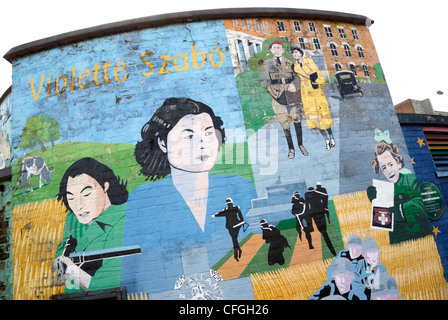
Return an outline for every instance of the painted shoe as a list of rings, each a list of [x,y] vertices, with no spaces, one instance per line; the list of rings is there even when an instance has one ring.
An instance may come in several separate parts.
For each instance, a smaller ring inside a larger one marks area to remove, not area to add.
[[[304,156],[308,156],[309,154],[306,148],[302,145],[299,146],[299,147],[301,151]]]
[[[295,156],[295,151],[294,149],[290,149],[289,154],[288,152],[288,157],[289,159],[293,159]]]
[[[331,138],[330,141],[330,148],[336,147],[335,146],[335,142],[334,138]]]

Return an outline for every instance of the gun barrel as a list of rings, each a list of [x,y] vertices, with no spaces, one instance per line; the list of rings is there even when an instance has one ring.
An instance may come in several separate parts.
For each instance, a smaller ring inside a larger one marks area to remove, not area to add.
[[[127,256],[133,255],[141,253],[141,248],[137,245],[135,246],[128,246],[109,249],[97,250],[87,252],[71,253],[68,257],[76,264],[80,264],[84,262],[87,262],[112,258],[122,257]]]

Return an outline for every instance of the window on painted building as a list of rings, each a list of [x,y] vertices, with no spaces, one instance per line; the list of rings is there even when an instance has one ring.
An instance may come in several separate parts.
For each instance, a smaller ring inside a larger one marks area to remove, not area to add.
[[[256,45],[257,52],[260,52],[261,50],[261,46],[258,42]]]
[[[359,40],[358,36],[357,31],[356,29],[351,29],[353,36],[354,40]]]
[[[300,37],[299,36],[298,41],[299,47],[302,49],[306,49],[304,38]]]
[[[313,38],[313,40],[314,48],[318,50],[321,49],[320,43],[318,38]]]
[[[356,77],[357,75],[356,66],[354,64],[350,64],[350,69],[355,75]]]
[[[266,32],[269,36],[270,34],[268,23],[265,24],[266,28]]]
[[[348,44],[344,44],[343,47],[345,51],[345,53],[347,57],[351,57],[352,56],[351,53],[350,48]]]
[[[247,70],[247,62],[244,51],[244,47],[242,42],[241,40],[237,40],[237,47],[238,51],[237,54],[239,58],[241,64],[243,68],[243,70]]]
[[[286,31],[285,26],[283,22],[284,21],[278,21],[276,22],[277,24],[277,28],[279,32],[284,32]]]
[[[340,63],[336,63],[335,66],[336,72],[338,72],[342,70],[342,65]]]
[[[255,51],[255,44],[249,41],[248,43],[249,47],[249,53],[252,58],[253,54],[254,56],[256,52]]]
[[[247,23],[249,31],[250,30],[252,30],[252,24],[250,19],[247,19]]]
[[[333,34],[330,26],[325,26],[325,31],[328,38],[332,38],[333,36]]]
[[[364,64],[363,63],[362,68],[364,72],[365,77],[370,77],[368,69],[368,66]]]
[[[361,46],[357,46],[357,48],[358,54],[360,58],[364,58],[364,54],[363,49]]]
[[[301,32],[300,24],[299,21],[295,21],[293,22],[294,28],[294,30],[297,32]]]
[[[262,33],[265,34],[266,33],[264,23],[262,19],[260,22],[262,30]]]
[[[344,29],[342,27],[338,27],[339,32],[341,39],[346,39],[346,35]]]
[[[312,32],[316,32],[316,30],[314,22],[308,22],[309,31]]]
[[[233,19],[233,24],[234,26],[238,26],[238,23],[236,19]]]
[[[240,19],[241,23],[241,27],[244,28],[245,28],[245,23],[243,19]]]
[[[259,25],[259,21],[260,20],[256,19],[254,21],[255,28],[257,32],[260,32]]]
[[[337,57],[338,55],[337,49],[335,44],[333,43],[331,43],[330,46],[332,56]]]

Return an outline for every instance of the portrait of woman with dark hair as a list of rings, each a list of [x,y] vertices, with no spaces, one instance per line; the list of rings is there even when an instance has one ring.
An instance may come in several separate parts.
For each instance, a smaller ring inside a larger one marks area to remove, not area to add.
[[[142,140],[136,144],[135,153],[136,160],[141,166],[141,173],[152,181],[162,178],[176,170],[196,172],[209,171],[214,164],[218,152],[225,140],[225,133],[222,119],[216,116],[210,107],[202,103],[187,99],[170,98],[166,100],[162,106],[158,108],[152,117],[143,127],[141,131]],[[194,135],[193,126],[203,125],[199,129],[204,138],[203,147],[193,149],[194,139],[203,138]],[[174,147],[182,147],[182,158],[168,151],[167,143],[179,143]],[[178,128],[181,132],[172,131],[180,121]],[[193,154],[187,153],[191,150],[199,154]]]
[[[123,261],[122,274],[122,285],[126,285],[128,292],[157,292],[172,289],[176,281],[184,272],[181,252],[202,247],[206,249],[206,259],[211,267],[234,248],[224,224],[220,219],[212,219],[213,214],[223,209],[223,201],[230,196],[240,208],[244,216],[251,208],[251,200],[257,197],[253,183],[247,179],[240,176],[225,174],[211,174],[210,170],[214,167],[222,145],[225,141],[225,132],[222,119],[206,104],[186,98],[168,98],[154,113],[150,119],[141,129],[142,140],[136,143],[135,156],[141,167],[141,172],[149,182],[137,187],[131,192],[127,206],[124,236],[124,244],[139,244],[143,253]],[[182,234],[182,242],[178,239]]]
[[[67,210],[67,215],[63,239],[58,248],[54,267],[55,271],[66,284],[66,291],[92,290],[117,286],[120,282],[120,272],[121,258],[98,260],[94,262],[87,262],[77,265],[68,257],[69,253],[75,252],[85,252],[113,248],[122,246],[122,238],[124,222],[125,206],[128,196],[128,192],[126,188],[126,183],[121,181],[109,167],[92,158],[82,158],[71,165],[65,172],[60,182],[57,200],[62,202]]]
[[[390,237],[390,243],[397,243],[406,240],[418,238],[430,234],[430,228],[416,177],[411,171],[404,169],[404,161],[402,155],[400,155],[398,147],[391,142],[380,140],[375,145],[374,157],[371,162],[371,166],[375,173],[383,173],[384,177],[390,182],[394,184],[394,206],[387,209],[393,214],[394,230],[389,233]],[[367,188],[367,194],[370,201],[373,201],[377,195],[377,190],[373,185]]]

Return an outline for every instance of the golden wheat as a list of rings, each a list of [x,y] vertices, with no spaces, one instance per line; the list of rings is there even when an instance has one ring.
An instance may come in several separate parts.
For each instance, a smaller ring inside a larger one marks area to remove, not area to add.
[[[443,275],[443,268],[435,241],[432,235],[422,238],[403,242],[399,244],[389,245],[389,232],[370,228],[370,220],[371,204],[367,197],[366,192],[362,191],[353,193],[334,196],[333,200],[338,219],[343,240],[345,246],[350,235],[359,235],[362,239],[369,236],[375,239],[381,251],[381,262],[397,282],[399,291],[404,300],[448,300],[448,287]],[[278,300],[301,300],[308,299],[326,280],[326,269],[333,259],[329,259],[278,270],[273,272],[268,272],[257,274],[252,274],[251,277],[255,299]]]
[[[63,235],[66,214],[65,207],[55,200],[45,200],[43,201],[14,206],[12,210],[12,246],[13,268],[13,300],[45,300],[50,299],[52,295],[58,294],[63,292],[64,287],[56,283],[54,274],[51,267],[55,257],[57,246],[62,239]]]

